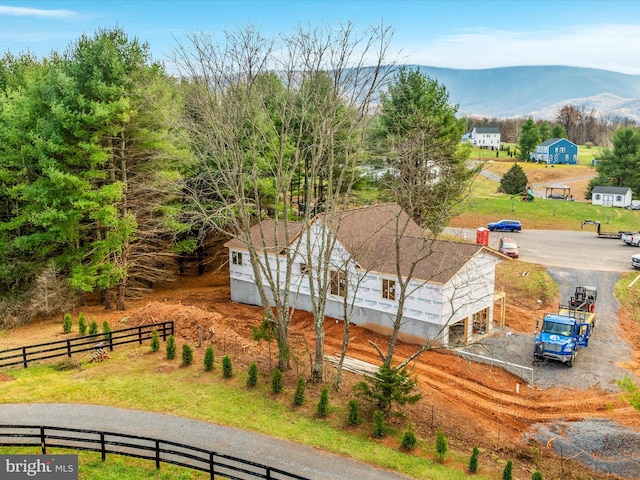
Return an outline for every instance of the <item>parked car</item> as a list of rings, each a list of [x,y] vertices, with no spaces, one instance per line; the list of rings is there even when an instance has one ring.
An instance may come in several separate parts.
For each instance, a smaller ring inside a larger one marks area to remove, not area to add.
[[[503,231],[516,232],[520,232],[522,228],[520,221],[516,220],[511,220],[503,219],[496,222],[489,223],[487,227],[489,231]]]
[[[498,249],[500,253],[509,256],[513,258],[519,258],[519,250],[518,246],[513,238],[509,237],[502,237],[500,240]]]
[[[640,254],[635,254],[637,255],[633,255],[631,259],[631,266],[637,269],[640,269]]]
[[[640,210],[640,200],[632,200],[630,204],[627,208],[631,210]]]

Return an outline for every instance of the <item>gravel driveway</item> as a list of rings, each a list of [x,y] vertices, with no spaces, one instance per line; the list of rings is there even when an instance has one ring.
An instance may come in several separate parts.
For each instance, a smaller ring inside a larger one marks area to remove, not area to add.
[[[620,277],[620,272],[630,271],[629,258],[639,250],[624,245],[618,240],[598,238],[593,232],[525,231],[519,234],[490,233],[489,246],[496,248],[500,237],[506,235],[514,236],[520,247],[520,257],[523,261],[545,265],[549,273],[559,286],[561,303],[566,303],[578,285],[597,286],[596,327],[587,348],[580,350],[573,369],[555,361],[533,365],[534,332],[527,334],[512,333],[507,329],[499,330],[483,339],[482,344],[469,347],[469,351],[533,369],[529,371],[506,365],[506,369],[539,387],[600,388],[606,391],[618,391],[616,381],[627,375],[637,384],[640,379],[618,365],[632,359],[632,349],[620,333],[617,324],[618,303],[614,296],[614,286]],[[640,433],[606,419],[590,419],[580,421],[533,425],[532,430],[523,434],[525,440],[534,439],[544,444],[551,444],[554,451],[565,458],[570,457],[598,471],[615,474],[623,478],[640,479]],[[475,239],[475,229],[448,229],[447,234]]]

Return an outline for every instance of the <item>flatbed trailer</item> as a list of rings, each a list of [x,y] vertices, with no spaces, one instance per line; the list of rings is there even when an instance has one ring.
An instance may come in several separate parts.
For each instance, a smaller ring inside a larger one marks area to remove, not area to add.
[[[601,231],[601,225],[599,221],[585,220],[582,222],[581,229],[583,226],[592,224],[597,226],[597,235],[599,238],[620,239],[622,238],[623,234],[628,234],[633,232],[625,231],[612,232],[610,231]]]

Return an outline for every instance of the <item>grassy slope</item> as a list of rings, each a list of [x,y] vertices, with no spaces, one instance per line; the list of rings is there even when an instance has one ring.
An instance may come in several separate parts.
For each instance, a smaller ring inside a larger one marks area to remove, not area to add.
[[[13,402],[41,402],[92,403],[166,413],[261,432],[307,445],[324,449],[362,461],[404,473],[414,478],[460,479],[467,478],[463,470],[468,460],[463,453],[450,452],[446,467],[435,461],[435,451],[431,443],[423,439],[419,444],[421,455],[406,454],[398,450],[400,432],[390,432],[393,441],[379,442],[370,439],[371,425],[366,424],[358,428],[344,428],[346,413],[344,405],[332,404],[329,419],[319,419],[313,414],[318,397],[309,391],[305,409],[293,409],[288,399],[293,400],[293,389],[286,390],[276,397],[269,390],[269,380],[263,376],[257,388],[248,390],[245,386],[246,376],[242,373],[230,380],[221,379],[221,367],[218,363],[213,372],[205,372],[201,365],[180,368],[180,360],[165,361],[163,353],[151,353],[134,348],[113,352],[109,361],[97,364],[84,364],[78,369],[58,371],[49,366],[40,366],[7,372],[16,380],[3,383],[2,399]],[[110,466],[103,472],[98,468],[86,478],[101,480],[114,477]],[[132,476],[127,478],[153,478],[144,473],[140,477]],[[162,374],[156,370],[159,363],[163,364]],[[490,478],[478,474],[477,479]],[[8,453],[7,449],[0,448],[0,452]]]

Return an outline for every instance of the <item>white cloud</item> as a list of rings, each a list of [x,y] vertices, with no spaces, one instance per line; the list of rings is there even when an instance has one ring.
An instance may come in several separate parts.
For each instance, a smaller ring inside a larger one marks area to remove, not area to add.
[[[69,10],[61,9],[51,10],[39,9],[22,7],[6,6],[0,5],[0,16],[38,17],[39,18],[49,18],[66,19],[78,17],[79,13]]]
[[[605,25],[583,25],[567,27],[555,30],[517,31],[493,30],[481,30],[469,33],[446,36],[424,44],[405,47],[404,53],[411,58],[411,62],[424,65],[453,68],[476,69],[510,66],[535,65],[564,65],[604,69],[631,74],[640,74],[640,27],[635,25],[607,24]]]

